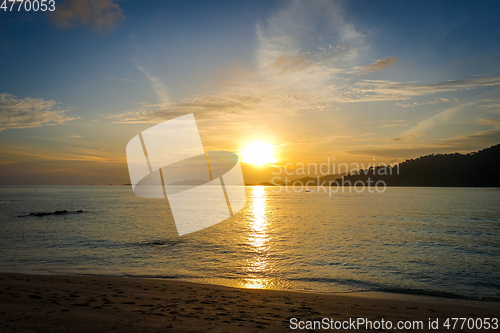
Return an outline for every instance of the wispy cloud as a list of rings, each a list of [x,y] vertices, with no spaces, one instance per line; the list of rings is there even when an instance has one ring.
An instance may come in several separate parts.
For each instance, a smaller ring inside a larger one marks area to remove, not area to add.
[[[366,74],[377,70],[381,70],[389,66],[391,66],[397,63],[399,58],[387,56],[389,57],[387,57],[379,60],[374,63],[368,65],[364,67],[364,69],[359,73],[362,74]]]
[[[176,103],[161,103],[155,104],[141,103],[138,109],[126,111],[117,115],[103,115],[102,117],[109,119],[116,123],[155,123],[159,122],[189,113],[194,113],[198,119],[229,119],[233,116],[238,115],[244,115],[255,116],[256,111],[264,113],[270,111],[276,114],[279,113],[291,115],[292,111],[298,108],[300,104],[307,105],[307,101],[299,94],[292,94],[284,96],[278,94],[268,93],[254,94],[232,93],[228,92],[214,95],[200,95],[193,97],[184,99]]]
[[[484,125],[492,126],[500,128],[500,119],[496,118],[480,118],[482,119],[478,119],[477,124]]]
[[[500,129],[497,128],[489,131],[479,131],[469,135],[460,135],[445,139],[442,139],[424,143],[410,144],[398,143],[393,145],[381,146],[360,147],[360,149],[348,150],[347,153],[356,155],[375,156],[387,158],[405,159],[406,158],[415,158],[419,156],[431,154],[439,154],[460,152],[464,153],[474,151],[500,143]]]
[[[401,142],[410,141],[423,136],[425,134],[421,133],[418,133],[418,132],[416,133],[405,133],[402,135],[398,137],[392,138],[387,139],[389,140],[385,140],[383,141]]]
[[[0,148],[0,155],[2,156],[2,160],[7,159],[11,159],[17,161],[35,161],[50,160],[54,161],[58,160],[79,161],[118,162],[124,162],[124,155],[98,149],[65,146],[55,150],[48,147],[24,146],[5,146]]]
[[[376,156],[392,158],[409,158],[416,157],[423,155],[440,153],[467,152],[473,151],[494,145],[500,143],[500,118],[480,118],[475,122],[480,125],[491,126],[494,128],[488,130],[478,131],[465,135],[455,135],[451,137],[420,143],[415,143],[407,142],[424,134],[420,133],[410,134],[394,139],[383,139],[378,141],[394,142],[396,143],[382,146],[370,145],[354,150],[347,151],[348,153],[357,155]],[[460,111],[460,109],[454,109],[455,113]],[[450,111],[444,114],[448,115],[453,112]],[[468,106],[473,105],[470,102]]]
[[[308,66],[307,59],[305,56],[299,57],[293,57],[291,58],[287,55],[283,55],[270,64],[269,67],[276,68],[280,71],[280,74],[284,74],[294,72],[303,69]]]
[[[321,61],[338,59],[340,56],[352,58],[367,47],[365,36],[352,25],[345,20],[340,3],[328,1],[302,1],[297,0],[289,2],[288,6],[280,10],[267,19],[265,23],[256,25],[256,33],[259,44],[256,54],[258,67],[263,68],[274,62],[286,54],[290,59],[307,56],[310,60]],[[321,39],[325,34],[330,37],[326,41]]]
[[[425,133],[434,128],[441,125],[445,124],[450,125],[455,124],[460,122],[464,122],[464,118],[469,120],[471,116],[468,111],[474,106],[480,102],[475,101],[446,109],[425,119],[421,121],[416,125],[403,133],[403,136],[410,137],[419,134]],[[460,112],[464,114],[461,117],[457,116]],[[470,120],[466,121],[470,123]]]
[[[151,84],[153,89],[161,103],[165,104],[170,102],[170,100],[167,86],[157,77],[151,74],[145,69],[141,66],[136,67],[147,77]]]
[[[386,121],[382,121],[383,125],[377,127],[380,128],[388,128],[402,126],[406,126],[406,120],[390,120]]]
[[[425,105],[429,105],[441,103],[445,103],[453,101],[456,102],[459,100],[455,98],[435,98],[435,99],[428,101],[421,102],[405,103],[398,103],[400,102],[395,103],[395,105],[406,108],[413,107],[415,107]]]
[[[469,135],[461,135],[455,136],[451,138],[441,140],[441,141],[437,143],[444,146],[453,148],[458,151],[462,151],[467,150],[471,151],[483,148],[497,144],[500,142],[500,131],[499,127],[494,129],[485,131],[479,131]]]
[[[0,130],[19,128],[23,128],[38,127],[44,125],[55,125],[64,123],[76,119],[73,117],[67,116],[68,109],[61,109],[58,107],[58,103],[52,100],[47,101],[42,99],[27,97],[22,99],[8,93],[2,93],[0,96]]]
[[[404,83],[382,80],[364,80],[349,87],[332,87],[332,89],[338,93],[338,100],[342,102],[359,102],[372,101],[395,100],[406,100],[414,97],[434,94],[436,93],[475,89],[479,87],[494,86],[500,85],[500,77],[494,77],[490,78],[481,78],[473,79],[453,80],[437,83],[423,84],[412,82]]]
[[[104,78],[100,80],[103,81],[115,81],[132,82],[136,80],[125,78],[121,79],[121,80],[115,77],[111,77],[107,78]]]
[[[57,9],[52,13],[50,17],[53,24],[60,28],[73,28],[77,22],[88,27],[95,32],[109,32],[112,30],[125,19],[120,6],[111,0],[68,0],[57,4]]]

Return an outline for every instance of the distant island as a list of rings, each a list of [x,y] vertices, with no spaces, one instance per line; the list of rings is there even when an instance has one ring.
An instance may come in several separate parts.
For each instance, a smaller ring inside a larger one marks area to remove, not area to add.
[[[267,182],[262,182],[257,184],[245,183],[245,186],[275,186],[274,184]]]
[[[361,170],[353,174],[338,178],[336,182],[350,182],[354,185],[355,181],[360,181],[364,183],[371,181],[375,182],[380,181],[384,181],[387,186],[406,186],[429,187],[500,187],[500,143],[489,148],[467,154],[454,153],[450,154],[434,154],[407,160],[397,165],[390,167],[377,167],[366,170]]]

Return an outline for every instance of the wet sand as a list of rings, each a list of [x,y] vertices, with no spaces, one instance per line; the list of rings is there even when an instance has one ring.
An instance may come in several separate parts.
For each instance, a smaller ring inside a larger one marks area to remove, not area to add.
[[[374,293],[358,294],[321,294],[279,291],[242,289],[169,280],[129,278],[106,276],[81,276],[35,275],[0,273],[0,332],[291,332],[290,318],[306,321],[329,319],[337,321],[356,321],[358,317],[373,321],[390,320],[394,326],[398,320],[423,321],[425,329],[411,330],[416,332],[459,331],[471,331],[467,329],[444,330],[442,324],[447,317],[486,318],[500,318],[500,303],[495,303]],[[436,330],[427,328],[429,319],[439,318],[440,329]],[[394,327],[384,332],[400,332]],[[378,330],[368,330],[363,326],[360,330],[365,332]],[[323,331],[317,328],[305,332]]]

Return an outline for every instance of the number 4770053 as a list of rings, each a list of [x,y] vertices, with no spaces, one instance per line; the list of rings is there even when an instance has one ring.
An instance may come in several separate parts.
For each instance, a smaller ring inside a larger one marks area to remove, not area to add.
[[[20,10],[27,11],[55,11],[55,0],[3,0],[1,7],[0,5],[0,10],[7,11],[22,11]]]

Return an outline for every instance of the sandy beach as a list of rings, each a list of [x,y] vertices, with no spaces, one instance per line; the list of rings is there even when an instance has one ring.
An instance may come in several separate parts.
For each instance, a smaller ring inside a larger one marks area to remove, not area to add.
[[[298,329],[299,321],[303,321],[301,327],[306,327],[308,321],[320,321],[326,318],[336,321],[355,321],[361,318],[372,321],[391,321],[393,326],[399,321],[422,321],[425,327],[414,331],[445,331],[441,324],[449,317],[484,318],[500,318],[500,304],[496,303],[374,293],[358,294],[321,294],[280,291],[242,289],[172,280],[145,279],[102,276],[31,275],[8,273],[0,273],[0,331],[5,332],[290,332],[292,326]],[[430,317],[432,321],[439,317],[440,328],[436,330],[427,328]],[[394,327],[383,331],[390,332],[402,331]],[[362,331],[375,331],[362,326]],[[290,318],[298,318],[293,325]],[[317,328],[304,331],[321,331]]]

